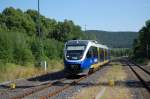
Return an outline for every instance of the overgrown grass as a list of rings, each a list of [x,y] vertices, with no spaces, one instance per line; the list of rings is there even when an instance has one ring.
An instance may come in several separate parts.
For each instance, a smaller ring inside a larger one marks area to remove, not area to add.
[[[122,73],[123,69],[121,65],[121,63],[117,62],[113,62],[109,64],[113,65],[112,66],[112,67],[110,72],[106,74],[107,76],[108,81],[109,80],[113,79],[115,81],[122,79],[125,79],[126,76],[124,72],[123,71]]]
[[[62,70],[64,66],[63,65],[63,61],[61,60],[57,61],[59,60],[52,60],[48,62],[48,64],[47,71],[44,70],[44,67],[37,67],[32,64],[28,64],[27,66],[23,66],[10,63],[7,63],[5,64],[1,62],[0,65],[0,82],[9,81],[9,80],[13,80],[21,78],[26,78],[39,75],[49,72],[53,72],[57,71]]]

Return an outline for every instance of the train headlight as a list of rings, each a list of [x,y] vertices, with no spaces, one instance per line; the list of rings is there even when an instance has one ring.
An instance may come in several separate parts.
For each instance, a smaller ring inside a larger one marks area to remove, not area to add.
[[[83,56],[81,54],[80,58],[81,60]]]

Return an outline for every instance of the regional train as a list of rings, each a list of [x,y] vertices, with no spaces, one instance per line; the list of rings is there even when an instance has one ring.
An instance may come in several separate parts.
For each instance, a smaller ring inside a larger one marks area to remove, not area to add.
[[[97,43],[99,42],[92,40],[70,40],[65,43],[64,54],[64,70],[66,74],[73,75],[86,75],[95,70],[101,66],[110,62],[110,50],[107,46],[100,44]]]

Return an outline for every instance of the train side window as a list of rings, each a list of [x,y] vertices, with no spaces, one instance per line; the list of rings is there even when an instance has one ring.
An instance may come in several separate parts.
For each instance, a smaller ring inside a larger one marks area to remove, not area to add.
[[[93,56],[96,57],[98,57],[98,52],[97,47],[92,47],[93,52]]]
[[[101,53],[102,51],[100,47],[99,49],[99,60],[101,60],[101,56],[102,58]]]
[[[104,61],[104,49],[99,49],[101,50],[100,53],[100,61]]]
[[[104,53],[105,51],[104,55],[106,55],[104,57],[106,61],[107,53],[105,49]]]
[[[93,55],[92,47],[90,48],[89,49],[86,56],[87,58],[91,58]]]
[[[108,50],[106,50],[106,59],[108,59]]]

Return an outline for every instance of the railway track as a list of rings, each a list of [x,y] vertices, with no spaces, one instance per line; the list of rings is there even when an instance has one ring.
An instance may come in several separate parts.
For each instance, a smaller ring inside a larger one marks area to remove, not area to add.
[[[136,63],[131,61],[126,60],[125,59],[126,63],[132,71],[142,84],[144,87],[149,93],[150,95],[150,72],[145,69],[141,66],[137,64]]]
[[[17,82],[16,87],[15,89],[10,89],[9,87],[10,83],[4,84],[3,83],[0,87],[0,99],[8,98],[11,99],[19,99],[24,98],[24,97],[32,94],[45,89],[45,88],[50,87],[59,82],[61,82],[66,79],[64,75],[62,75],[62,72],[57,73],[51,74],[50,73],[50,78],[49,79],[44,77],[49,76],[49,75],[44,75],[46,74],[39,76],[41,77],[35,77],[27,79],[20,80],[15,82],[16,84]],[[46,79],[49,81],[44,81],[42,80]],[[59,77],[60,76],[62,77]],[[56,79],[58,80],[55,80]]]
[[[44,84],[41,85],[30,89],[31,90],[28,90],[21,94],[10,98],[13,99],[20,99],[32,94],[45,89],[46,88],[50,87],[56,84],[65,80],[65,78],[60,80],[59,80],[52,83],[51,82]]]
[[[47,88],[49,89],[50,88],[55,90],[48,92],[45,96],[45,94],[40,96],[40,99],[47,99],[51,97],[55,96],[60,93],[64,91],[72,86],[76,85],[77,84],[81,81],[89,76],[88,74],[87,76],[83,76],[78,78],[77,76],[77,79],[73,80],[75,79],[69,79],[71,78],[67,79],[69,78],[65,79],[59,80],[51,84],[45,86],[45,87],[38,90],[33,91],[29,91],[20,96],[12,97],[12,99],[18,99],[25,98],[25,96],[28,96],[40,91],[41,91]],[[52,87],[56,87],[54,86],[58,86],[61,88],[55,88],[55,89]],[[90,76],[92,74],[91,72]]]
[[[95,73],[94,72],[92,73],[88,74],[90,75],[82,76],[80,78],[80,76],[76,78],[77,77],[73,78],[70,78],[63,81],[61,81],[57,83],[53,84],[53,86],[49,87],[47,87],[47,90],[45,94],[45,92],[43,89],[44,92],[42,94],[40,93],[42,95],[38,96],[41,98],[39,99],[48,99],[61,93],[73,86],[77,85],[80,81],[82,81],[91,75]],[[32,97],[31,94],[30,96]],[[38,95],[35,95],[35,97],[36,96]],[[37,94],[39,93],[35,93]],[[34,97],[34,95],[32,96]]]
[[[89,76],[84,76],[76,80],[71,81],[68,83],[64,84],[62,88],[56,89],[55,91],[51,92],[50,92],[46,95],[40,96],[40,99],[47,99],[51,97],[55,96],[60,93],[64,91],[70,87],[75,85],[79,83],[81,81],[87,77]],[[63,82],[62,81],[62,83],[63,83]],[[64,83],[65,83],[65,82],[64,81]]]
[[[12,89],[7,89],[4,91],[0,93],[0,99],[3,98],[18,99],[26,98],[26,97],[39,92],[46,89],[47,88],[51,88],[53,89],[53,87],[58,85],[58,86],[60,85],[61,87],[60,88],[56,88],[56,90],[52,90],[53,91],[49,92],[46,94],[40,96],[40,99],[46,99],[54,96],[64,91],[70,87],[75,85],[77,84],[84,79],[93,74],[92,72],[91,74],[90,74],[86,76],[81,77],[73,79],[70,79],[69,77],[69,79],[65,77],[61,79],[54,81],[55,82],[50,81],[42,83],[40,83],[37,85],[27,88],[17,89],[18,88],[11,90]],[[19,91],[19,93],[15,93],[16,90],[16,92]],[[10,94],[7,93],[11,92],[10,93]]]
[[[51,80],[46,82],[40,83],[35,86],[23,89],[21,89],[19,95],[18,93],[14,95],[9,95],[10,96],[9,99],[21,99],[23,98],[28,99],[28,97],[32,97],[32,96],[34,97],[38,95],[36,94],[39,94],[38,98],[43,99],[47,99],[57,95],[63,92],[68,89],[72,86],[78,85],[80,82],[84,81],[84,79],[93,74],[92,72],[92,74],[85,76],[73,79],[68,78],[70,79],[64,77],[61,79],[59,79],[53,82]],[[149,71],[143,68],[142,66],[138,65],[135,63],[131,61],[129,61],[126,59],[121,60],[127,65],[136,76],[148,92],[149,94],[150,92],[150,75]],[[3,94],[7,95],[7,94],[9,90],[5,90],[4,94],[3,92],[2,94]],[[0,99],[4,99],[6,97],[1,97],[1,96],[0,94]],[[14,94],[15,90],[11,90],[12,92],[12,94]],[[101,68],[103,68],[102,66]]]
[[[131,63],[137,66],[149,75],[150,75],[150,72],[142,67],[142,66],[138,64],[133,61],[130,61]]]
[[[40,97],[40,99],[48,99],[56,96],[64,92],[73,86],[80,85],[79,83],[83,81],[87,78],[89,78],[89,76],[91,76],[97,72],[98,71],[103,69],[105,67],[103,66],[99,68],[93,72],[92,71],[89,75],[83,76],[78,76],[74,78],[75,77],[71,78],[67,78],[67,79],[54,84],[52,85],[54,86],[48,87],[46,88],[48,89],[43,90],[40,92],[36,93],[24,98],[24,99]]]

